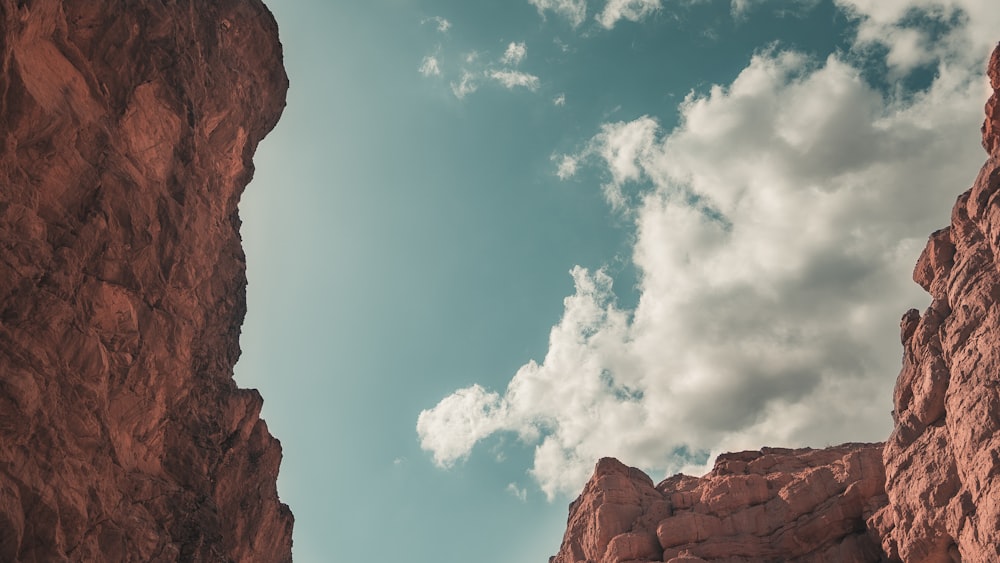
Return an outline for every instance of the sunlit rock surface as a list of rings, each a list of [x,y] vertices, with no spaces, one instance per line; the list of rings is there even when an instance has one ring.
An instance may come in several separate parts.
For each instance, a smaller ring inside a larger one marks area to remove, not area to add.
[[[932,295],[932,303],[922,315],[914,310],[907,313],[903,322],[904,360],[894,394],[895,428],[884,449],[889,504],[874,521],[887,554],[909,562],[1000,561],[1000,348],[1000,202],[1000,46],[991,57],[988,72],[994,92],[986,106],[982,143],[990,155],[971,189],[960,196],[952,211],[951,225],[933,234],[914,269],[914,280]]]
[[[604,563],[666,561],[704,561],[749,562],[753,561],[850,562],[880,561],[879,541],[868,533],[865,522],[884,502],[884,470],[881,459],[881,444],[847,444],[821,450],[768,448],[719,456],[713,470],[701,478],[677,475],[655,485],[645,474],[609,458],[601,460],[580,498],[571,505],[569,527],[559,554],[552,563]]]
[[[571,505],[567,530],[560,550],[550,563],[741,562],[824,562],[991,563],[1000,559],[1000,264],[1000,46],[990,59],[988,73],[994,92],[987,104],[982,143],[989,156],[972,188],[957,198],[950,226],[932,234],[914,270],[914,278],[934,299],[922,316],[916,309],[905,313],[900,324],[905,356],[894,394],[895,429],[884,444],[849,444],[821,450],[766,449],[719,456],[713,471],[700,478],[676,475],[655,486],[645,474],[611,459],[602,459],[580,497]]]
[[[282,114],[287,86],[276,24],[260,0],[105,1],[0,0],[0,471],[0,561],[290,561],[292,514],[278,499],[275,484],[282,451],[259,416],[262,400],[256,391],[236,388],[232,375],[245,308],[245,267],[236,206],[253,173],[253,150]]]

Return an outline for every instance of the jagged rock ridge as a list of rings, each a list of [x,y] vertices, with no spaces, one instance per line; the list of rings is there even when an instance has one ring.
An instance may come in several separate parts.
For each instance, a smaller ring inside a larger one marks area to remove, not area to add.
[[[900,325],[905,354],[893,397],[895,427],[885,444],[847,444],[822,450],[767,450],[720,455],[712,471],[700,478],[677,475],[656,485],[640,471],[610,459],[602,459],[580,497],[570,505],[569,523],[560,551],[549,563],[748,562],[825,562],[990,563],[1000,560],[1000,345],[1000,153],[1000,45],[989,60],[988,72],[994,93],[987,103],[982,142],[989,156],[972,188],[957,198],[950,226],[932,234],[915,267],[913,279],[932,295],[932,302],[922,316],[916,309],[905,312]]]
[[[257,391],[238,389],[231,377],[245,308],[245,261],[239,237],[238,199],[252,175],[253,150],[282,114],[287,86],[275,22],[260,0],[86,1],[0,0],[0,411],[0,561],[290,561],[293,516],[274,488],[282,451],[259,416],[262,400]]]

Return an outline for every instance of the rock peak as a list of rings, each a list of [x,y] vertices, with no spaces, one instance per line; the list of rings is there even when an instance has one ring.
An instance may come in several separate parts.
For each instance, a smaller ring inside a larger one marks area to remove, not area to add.
[[[982,142],[986,152],[995,157],[1000,149],[1000,43],[994,50],[988,64],[987,72],[993,92],[986,105],[986,117],[982,129],[983,138]]]

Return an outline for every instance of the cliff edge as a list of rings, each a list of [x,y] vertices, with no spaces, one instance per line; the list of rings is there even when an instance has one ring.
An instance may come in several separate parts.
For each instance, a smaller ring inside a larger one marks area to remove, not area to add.
[[[275,484],[282,451],[259,416],[262,400],[256,391],[239,389],[232,380],[245,308],[245,261],[239,234],[238,200],[253,173],[252,154],[282,113],[287,85],[276,24],[260,0],[103,1],[0,0],[0,399],[0,561],[290,561],[293,514],[278,499]]]
[[[677,475],[656,485],[642,472],[611,459],[602,459],[580,497],[570,505],[568,526],[560,551],[549,563],[750,562],[808,562],[819,563],[904,561],[908,563],[1000,562],[1000,344],[1000,163],[1000,45],[989,60],[988,73],[994,93],[987,103],[982,143],[989,156],[971,189],[959,196],[952,213],[951,225],[931,235],[912,276],[933,298],[925,313],[906,311],[900,324],[904,355],[893,398],[895,428],[884,444],[847,444],[821,450],[768,448],[719,456],[712,471],[700,478]]]

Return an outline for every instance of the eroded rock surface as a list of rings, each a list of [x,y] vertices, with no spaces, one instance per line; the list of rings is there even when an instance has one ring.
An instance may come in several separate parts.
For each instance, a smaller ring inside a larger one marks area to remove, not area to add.
[[[821,450],[768,448],[719,456],[713,470],[701,478],[677,475],[654,486],[646,474],[610,458],[601,460],[580,498],[571,505],[569,527],[559,553],[551,563],[605,563],[671,561],[763,562],[768,561],[833,562],[877,562],[883,559],[878,540],[869,534],[865,522],[884,502],[884,470],[881,459],[881,444],[849,444]]]
[[[889,503],[873,521],[881,533],[886,553],[908,562],[1000,562],[1000,348],[1000,202],[1000,46],[991,58],[988,72],[994,92],[987,105],[982,144],[990,154],[972,188],[959,197],[952,211],[951,225],[933,234],[914,269],[914,280],[932,295],[932,303],[922,315],[913,309],[903,317],[904,360],[894,393],[895,429],[887,441],[884,452]]]
[[[252,175],[252,153],[282,112],[287,86],[275,22],[260,0],[105,1],[0,0],[0,455],[0,561],[290,561],[292,514],[279,500],[274,486],[282,452],[259,415],[262,402],[257,391],[238,389],[231,377],[245,308],[245,263],[239,235],[238,198]]]
[[[785,561],[846,562],[904,561],[908,563],[993,563],[1000,558],[1000,261],[1000,45],[991,57],[988,73],[994,92],[987,104],[982,143],[990,156],[971,189],[957,198],[950,226],[932,234],[914,270],[913,279],[932,295],[932,303],[922,315],[916,309],[905,312],[900,325],[905,355],[894,393],[894,430],[884,445],[850,444],[822,450],[767,450],[720,455],[713,471],[701,478],[676,475],[654,487],[647,476],[612,459],[602,460],[580,497],[570,507],[569,525],[559,553],[551,563],[738,562]]]

